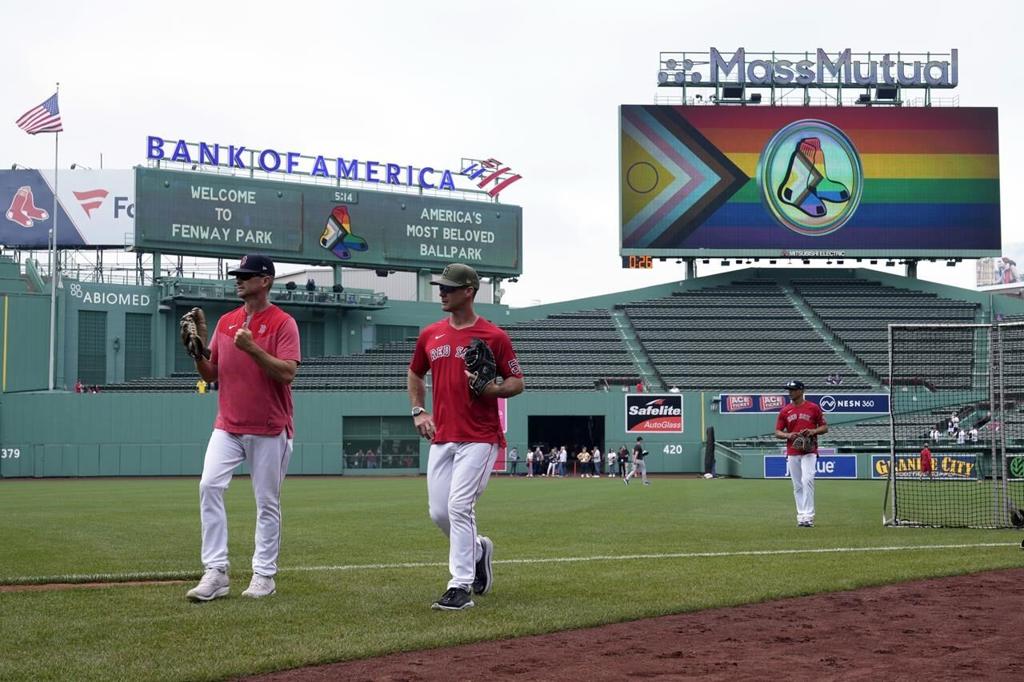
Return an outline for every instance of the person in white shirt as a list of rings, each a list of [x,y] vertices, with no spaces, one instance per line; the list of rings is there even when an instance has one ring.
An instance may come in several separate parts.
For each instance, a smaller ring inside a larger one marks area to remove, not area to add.
[[[979,430],[975,427],[971,427],[973,428],[969,431],[970,439],[973,442],[977,442],[979,438]]]
[[[617,455],[614,449],[610,449],[607,454],[607,465],[608,477],[614,477],[616,473],[614,473],[617,462]]]
[[[960,444],[964,444],[965,442],[965,433],[963,430],[959,429],[957,431],[957,443]]]
[[[558,475],[561,477],[565,477],[567,472],[566,468],[568,456],[566,447],[563,445],[560,449],[558,453]]]
[[[594,471],[595,478],[600,478],[601,474],[602,454],[598,446],[594,446],[592,453],[592,459],[591,459]]]
[[[534,450],[527,450],[526,461],[526,477],[534,477],[534,459],[535,455]]]

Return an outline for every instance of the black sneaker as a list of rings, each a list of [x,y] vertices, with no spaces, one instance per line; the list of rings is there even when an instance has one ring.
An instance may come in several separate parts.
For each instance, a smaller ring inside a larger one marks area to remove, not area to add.
[[[469,591],[458,588],[449,588],[437,601],[432,604],[432,609],[439,610],[463,610],[473,607],[475,603],[471,600]]]
[[[479,595],[487,594],[491,590],[493,583],[492,563],[493,549],[493,543],[487,536],[480,536],[480,540],[482,547],[482,552],[480,560],[476,562],[475,571],[475,579],[472,586],[472,593]]]

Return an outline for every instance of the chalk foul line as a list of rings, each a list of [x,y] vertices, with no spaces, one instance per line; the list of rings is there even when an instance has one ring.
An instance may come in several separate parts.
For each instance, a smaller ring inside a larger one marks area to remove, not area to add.
[[[994,548],[1016,548],[1020,546],[1017,542],[977,543],[811,548],[776,549],[707,552],[686,552],[527,558],[497,559],[492,563],[500,565],[528,565],[600,562],[696,559],[742,557],[770,557],[774,556],[886,552],[929,551]],[[77,574],[37,576],[0,577],[0,585],[30,585],[66,583],[117,583],[147,581],[183,580],[201,577],[201,571],[193,568],[167,571]],[[446,567],[448,562],[398,562],[392,563],[323,565],[311,566],[283,566],[281,572],[341,572],[395,570]]]

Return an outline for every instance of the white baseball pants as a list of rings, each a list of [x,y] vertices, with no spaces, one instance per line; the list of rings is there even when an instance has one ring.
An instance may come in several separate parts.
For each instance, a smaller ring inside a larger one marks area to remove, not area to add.
[[[429,514],[431,519],[450,540],[449,565],[451,577],[447,587],[470,590],[475,578],[475,565],[483,550],[477,532],[475,516],[475,503],[486,487],[498,453],[498,444],[460,442],[433,444],[430,448],[427,473]]]
[[[797,522],[813,522],[815,514],[814,499],[815,473],[818,454],[807,454],[805,455],[793,455],[787,456],[787,464],[790,476],[792,480],[797,511]]]
[[[292,450],[292,441],[283,430],[278,436],[236,435],[215,428],[208,444],[200,486],[200,505],[202,528],[202,542],[201,559],[206,569],[215,568],[226,571],[228,567],[228,536],[224,494],[230,483],[234,469],[244,461],[248,460],[257,509],[257,518],[252,569],[257,574],[273,577],[277,572],[281,522],[280,493]]]

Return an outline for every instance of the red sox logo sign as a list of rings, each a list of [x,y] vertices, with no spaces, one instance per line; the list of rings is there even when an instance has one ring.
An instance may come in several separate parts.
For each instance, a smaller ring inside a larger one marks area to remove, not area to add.
[[[49,215],[45,210],[38,208],[35,204],[31,186],[22,186],[16,192],[5,214],[6,218],[24,228],[32,228],[35,221],[44,221],[48,219]]]

